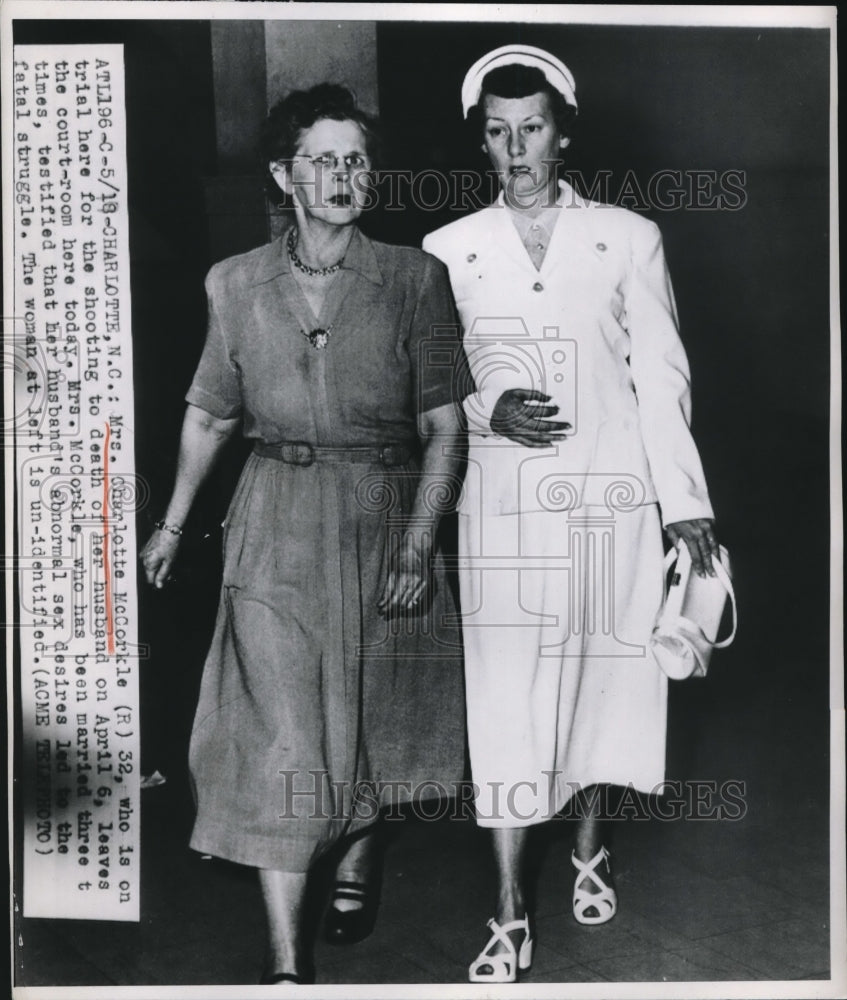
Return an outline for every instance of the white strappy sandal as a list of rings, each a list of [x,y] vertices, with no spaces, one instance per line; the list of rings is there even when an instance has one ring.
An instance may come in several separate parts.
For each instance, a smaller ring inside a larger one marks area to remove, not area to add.
[[[511,921],[501,926],[492,918],[486,924],[493,933],[485,948],[469,968],[469,983],[513,983],[517,981],[518,970],[527,970],[531,965],[534,942],[530,935],[529,919],[527,915],[522,919]],[[524,930],[524,938],[518,951],[509,935],[510,931]],[[492,954],[490,949],[499,942],[505,947],[506,951]],[[491,971],[483,972],[487,968]]]
[[[617,898],[615,890],[604,882],[596,872],[596,867],[601,861],[605,862],[607,876],[610,874],[609,853],[603,845],[596,855],[587,863],[581,862],[572,851],[572,863],[578,872],[574,885],[573,898],[573,911],[575,919],[581,924],[588,925],[602,924],[612,919],[617,911]],[[593,893],[579,887],[585,878],[590,879],[600,891]],[[586,916],[586,910],[593,906],[597,912],[597,916]]]

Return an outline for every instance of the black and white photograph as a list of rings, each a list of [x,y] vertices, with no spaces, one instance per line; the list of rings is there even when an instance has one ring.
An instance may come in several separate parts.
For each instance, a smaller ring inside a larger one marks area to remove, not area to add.
[[[759,7],[2,0],[5,681],[7,685],[11,991],[16,1000],[294,996],[330,997],[844,997],[847,993],[840,358],[835,7]]]

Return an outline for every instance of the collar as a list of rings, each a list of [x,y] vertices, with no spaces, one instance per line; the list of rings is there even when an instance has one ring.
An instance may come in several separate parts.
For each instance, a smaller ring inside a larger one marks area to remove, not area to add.
[[[541,217],[544,217],[545,213],[557,207],[566,208],[583,207],[587,207],[590,203],[580,196],[574,187],[564,180],[560,179],[558,182],[559,192],[555,205],[541,213]],[[504,191],[500,190],[496,204],[502,207],[506,207]],[[513,215],[520,215],[522,213],[512,212]]]
[[[591,208],[596,204],[581,197],[571,185],[564,181],[559,181],[559,194],[555,206],[551,206],[554,222],[546,253],[538,273],[548,278],[559,265],[566,245],[575,243],[584,248],[584,237],[580,236],[580,231],[585,227],[568,224],[577,220],[575,215],[570,220],[563,216],[563,212]],[[511,259],[523,269],[535,271],[534,265],[518,228],[513,221],[516,213],[509,211],[496,211],[506,206],[502,191],[497,202],[484,211],[489,211],[493,231],[499,234],[499,246]]]
[[[265,283],[283,275],[289,275],[292,271],[292,265],[286,249],[286,243],[291,226],[288,226],[281,235],[270,243],[259,249],[259,259],[254,269],[251,284],[255,286]],[[372,242],[355,226],[341,269],[343,271],[354,271],[374,284],[383,285],[383,278]]]
[[[507,206],[509,216],[523,240],[527,240],[531,231],[540,229],[549,236],[555,227],[559,214],[561,206],[558,202],[553,205],[544,209],[536,217],[531,217],[524,213],[514,211]]]

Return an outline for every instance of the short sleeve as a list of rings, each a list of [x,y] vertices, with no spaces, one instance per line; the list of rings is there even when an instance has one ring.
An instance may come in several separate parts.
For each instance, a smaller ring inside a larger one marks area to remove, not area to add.
[[[427,255],[426,268],[417,295],[409,344],[415,390],[416,406],[419,413],[452,403],[460,406],[462,401],[474,388],[463,347],[460,327],[454,303],[447,270],[436,258]]]
[[[208,325],[205,346],[190,388],[185,398],[190,403],[223,420],[240,416],[242,408],[241,386],[237,367],[231,357],[215,300],[213,270],[206,279],[206,291],[208,303]]]

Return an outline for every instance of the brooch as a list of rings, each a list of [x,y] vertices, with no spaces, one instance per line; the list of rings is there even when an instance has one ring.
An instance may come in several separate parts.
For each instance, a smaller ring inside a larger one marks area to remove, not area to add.
[[[303,330],[301,331],[314,349],[321,350],[326,349],[332,330],[332,325],[325,328],[316,328],[310,331]]]

